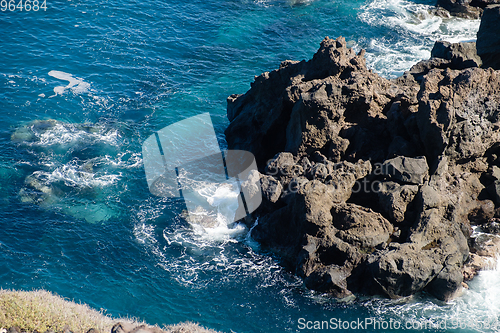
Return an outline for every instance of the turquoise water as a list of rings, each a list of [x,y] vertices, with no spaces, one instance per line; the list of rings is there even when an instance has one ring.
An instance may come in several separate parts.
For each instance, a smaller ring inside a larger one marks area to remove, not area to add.
[[[153,324],[171,324],[189,320],[226,332],[281,332],[322,331],[302,329],[298,321],[369,318],[407,322],[415,320],[449,324],[447,331],[465,331],[453,325],[495,319],[500,315],[499,290],[500,274],[495,270],[483,273],[462,297],[445,305],[423,295],[397,302],[376,298],[362,298],[348,304],[306,290],[299,279],[281,268],[277,260],[260,249],[243,230],[209,230],[190,225],[184,217],[182,200],[155,198],[148,191],[142,163],[141,144],[154,132],[177,121],[209,111],[222,147],[224,143],[226,97],[234,93],[244,93],[255,75],[274,69],[285,59],[310,59],[325,36],[344,36],[355,49],[367,48],[368,65],[385,77],[395,77],[417,61],[428,58],[434,41],[442,38],[452,41],[474,39],[479,22],[433,18],[425,13],[432,1],[275,1],[269,0],[249,1],[120,1],[112,2],[47,0],[47,11],[0,11],[0,163],[0,287],[27,290],[43,288],[116,316],[133,316]],[[467,327],[466,331],[492,331]]]

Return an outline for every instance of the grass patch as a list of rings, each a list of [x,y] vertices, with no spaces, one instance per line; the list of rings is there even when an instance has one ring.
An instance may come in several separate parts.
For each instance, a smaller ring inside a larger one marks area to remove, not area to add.
[[[186,323],[182,323],[180,324],[167,326],[164,330],[168,333],[221,333],[214,330],[209,329],[205,329],[197,324],[188,322]]]
[[[67,324],[70,330],[75,333],[85,333],[92,328],[99,330],[101,332],[110,332],[112,327],[116,321],[100,312],[92,309],[88,306],[83,304],[77,304],[66,300],[49,292],[41,290],[28,292],[22,291],[13,291],[0,289],[0,327],[7,328],[16,326],[23,330],[31,332],[35,330],[42,333],[48,330],[52,330],[56,332],[62,332]]]
[[[25,291],[16,291],[0,289],[0,329],[4,328],[6,329],[16,326],[23,331],[30,332],[36,331],[43,333],[49,330],[57,332],[63,332],[66,327],[73,333],[85,333],[92,328],[102,333],[106,333],[111,332],[112,327],[118,322],[127,323],[134,326],[145,325],[144,323],[135,321],[128,319],[114,319],[100,312],[95,310],[84,304],[78,304],[64,299],[47,291],[41,290],[27,292]],[[176,325],[169,325],[162,330],[167,333],[218,333],[215,331],[205,329],[194,323],[184,323]],[[160,328],[155,327],[157,331]]]

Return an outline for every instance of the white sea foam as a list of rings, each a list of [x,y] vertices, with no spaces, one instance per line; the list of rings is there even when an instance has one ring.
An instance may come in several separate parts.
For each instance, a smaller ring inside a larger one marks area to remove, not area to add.
[[[134,228],[133,232],[136,238],[140,243],[145,244],[145,243],[156,244],[157,242],[156,237],[155,239],[154,226],[151,224],[141,223],[135,225]]]
[[[211,241],[231,241],[245,233],[247,229],[243,224],[233,223],[236,212],[239,206],[238,199],[240,195],[239,187],[236,180],[217,183],[213,183],[205,181],[186,180],[186,174],[179,175],[185,189],[188,183],[190,190],[184,190],[184,198],[189,211],[184,215],[196,236]]]
[[[101,175],[91,172],[85,170],[85,165],[80,167],[75,159],[69,163],[61,166],[52,171],[47,172],[45,171],[35,171],[33,174],[37,179],[42,180],[45,185],[50,185],[57,182],[64,182],[65,186],[76,187],[87,187],[92,188],[99,187],[103,187],[115,184],[122,174],[101,174]]]
[[[170,254],[175,248],[179,253],[175,260],[164,253],[163,249],[155,245],[150,249],[159,259],[159,265],[169,272],[173,273],[172,275],[180,284],[197,288],[201,288],[213,282],[212,279],[206,281],[203,277],[208,273],[217,274],[222,282],[238,278],[242,273],[247,277],[260,277],[259,286],[264,288],[279,284],[283,279],[284,271],[273,258],[256,253],[251,248],[231,238],[224,240],[210,239],[199,235],[190,228],[176,227],[175,230],[167,228],[163,233],[163,237],[167,242]],[[297,278],[294,283],[300,284]]]
[[[362,7],[359,15],[359,19],[378,29],[388,29],[393,32],[390,37],[387,33],[382,37],[377,37],[367,40],[360,40],[355,48],[365,48],[367,52],[366,56],[369,67],[373,68],[380,74],[386,77],[396,77],[416,63],[421,60],[428,59],[435,41],[440,40],[454,42],[475,40],[480,21],[457,18],[441,18],[429,13],[433,6],[415,3],[403,0],[375,0]]]
[[[142,154],[138,152],[130,152],[125,152],[119,153],[114,157],[107,155],[99,158],[98,161],[117,168],[122,168],[129,169],[142,167],[143,163]]]
[[[212,216],[215,218],[216,222],[212,227],[206,228],[207,232],[211,229],[217,229],[220,231],[227,230],[228,233],[233,233],[227,227],[233,222],[236,211],[239,205],[238,201],[239,195],[239,189],[236,183],[231,184],[226,183],[224,184],[210,184],[196,190],[197,194],[209,205],[204,205],[204,207],[208,207],[211,211]]]
[[[120,197],[127,188],[126,184],[118,186],[127,170],[142,167],[142,159],[139,152],[133,152],[122,148],[123,143],[117,129],[111,128],[105,124],[73,124],[61,122],[54,120],[42,120],[32,122],[17,129],[12,136],[13,141],[19,143],[21,147],[28,146],[35,159],[29,165],[36,170],[25,178],[25,186],[19,190],[19,197],[22,202],[36,204],[45,209],[57,211],[91,223],[103,222],[120,215],[120,209],[114,206],[120,205]]]
[[[362,304],[379,320],[389,321],[389,318],[399,321],[403,326],[407,325],[415,327],[426,325],[437,328],[433,331],[460,332],[497,332],[500,328],[500,270],[497,265],[497,268],[480,272],[469,285],[470,290],[464,290],[463,295],[447,303],[440,302],[425,295],[419,295],[399,300],[391,300],[372,298]]]
[[[366,50],[366,57],[368,66],[375,69],[379,74],[385,77],[396,77],[400,75],[405,71],[410,69],[416,63],[421,60],[429,58],[431,53],[429,48],[418,45],[413,45],[403,42],[399,42],[390,47],[390,43],[382,39],[371,39],[368,44],[363,46]],[[358,44],[355,48],[361,48]]]
[[[64,94],[66,90],[71,89],[72,93],[79,94],[88,92],[90,88],[90,84],[86,82],[82,79],[74,77],[72,74],[66,73],[61,71],[51,70],[48,75],[63,81],[68,81],[68,84],[65,86],[58,86],[53,89],[55,94],[51,97]]]
[[[258,277],[260,287],[265,288],[283,283],[284,271],[274,259],[265,255],[261,255],[253,251],[252,244],[247,243],[248,230],[244,225],[228,223],[229,219],[224,214],[234,214],[235,207],[230,203],[239,193],[228,185],[205,184],[199,188],[200,196],[207,201],[214,210],[201,209],[196,212],[197,216],[189,218],[184,214],[178,215],[167,227],[160,231],[156,228],[167,211],[175,211],[169,199],[151,198],[138,207],[135,216],[136,221],[134,229],[134,234],[138,242],[145,245],[148,250],[158,258],[158,265],[171,274],[172,278],[182,285],[192,288],[202,288],[215,283],[224,283],[230,280],[237,279],[243,274],[247,277]],[[286,290],[281,297],[291,306],[295,303]],[[301,285],[300,280],[293,278],[291,283],[297,286]],[[213,279],[214,274],[218,279]]]
[[[92,160],[82,161],[73,158],[69,163],[62,164],[54,159],[54,155],[41,156],[40,165],[50,170],[37,170],[25,178],[25,187],[20,189],[19,194],[21,202],[36,204],[45,209],[61,212],[79,219],[83,219],[90,223],[104,222],[112,217],[119,215],[119,211],[114,207],[118,201],[116,199],[121,194],[113,188],[122,176],[121,172],[110,173],[106,168],[101,166],[96,172],[93,168],[94,164]]]
[[[47,147],[57,145],[65,146],[78,143],[85,143],[90,144],[101,143],[105,143],[113,146],[117,146],[120,135],[116,129],[110,129],[103,125],[85,124],[75,124],[53,121],[42,121],[20,128],[14,133],[13,138],[20,138],[15,141],[22,141],[26,144],[30,145]]]
[[[425,34],[429,34],[438,30],[442,21],[440,17],[430,15],[428,11],[432,7],[427,5],[419,4],[403,0],[391,0],[387,1],[379,0],[374,0],[363,7],[359,15],[361,20],[373,26],[386,26],[390,28],[399,27],[407,30]]]

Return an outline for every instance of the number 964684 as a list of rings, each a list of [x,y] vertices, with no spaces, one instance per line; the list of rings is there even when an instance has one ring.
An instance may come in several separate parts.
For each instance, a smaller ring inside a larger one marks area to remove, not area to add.
[[[37,11],[41,10],[46,11],[47,9],[46,0],[41,1],[37,0],[9,0],[10,1],[4,0],[0,0],[0,10],[3,11]]]

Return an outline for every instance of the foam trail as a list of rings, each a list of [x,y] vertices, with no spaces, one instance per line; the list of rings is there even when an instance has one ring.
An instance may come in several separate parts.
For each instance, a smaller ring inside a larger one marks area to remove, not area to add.
[[[264,274],[264,278],[273,280],[281,273],[281,268],[269,257],[258,255],[245,243],[248,230],[245,225],[233,222],[235,214],[239,206],[238,199],[240,191],[237,181],[226,181],[222,183],[184,179],[189,176],[180,172],[179,177],[185,185],[189,180],[190,193],[189,197],[184,193],[185,204],[189,209],[189,213],[179,214],[173,220],[173,225],[166,227],[163,231],[162,236],[168,247],[169,251],[177,251],[178,254],[173,261],[171,255],[166,255],[160,243],[156,238],[154,227],[166,210],[172,210],[168,207],[171,199],[154,199],[161,201],[147,202],[140,207],[136,215],[137,219],[134,230],[137,241],[145,245],[158,259],[159,265],[172,274],[173,278],[182,285],[187,285],[193,288],[202,287],[214,280],[203,280],[209,271],[212,274],[222,274],[223,279],[232,279],[243,274],[248,276]],[[206,174],[208,178],[214,178]]]
[[[223,225],[218,227],[204,227],[191,223],[187,226],[181,222],[183,216],[178,216],[172,221],[173,225],[166,227],[159,236],[156,230],[158,223],[165,211],[172,210],[170,199],[160,199],[156,198],[147,201],[140,206],[134,215],[137,220],[134,227],[134,234],[138,242],[144,245],[147,250],[158,258],[158,265],[171,274],[172,279],[183,285],[192,289],[203,288],[231,280],[240,279],[242,275],[248,278],[255,277],[259,279],[259,287],[264,288],[282,283],[285,275],[281,266],[271,257],[254,252],[253,248],[247,245],[244,237],[235,238],[229,229]],[[293,277],[286,283],[292,286],[299,286],[303,283],[297,278]],[[238,226],[233,229],[243,228],[242,235],[246,236],[246,229],[242,226]],[[283,297],[289,296],[290,292],[283,292]],[[220,237],[225,233],[226,237]]]
[[[68,85],[64,86],[58,86],[54,88],[55,95],[49,97],[53,97],[57,95],[62,95],[67,89],[71,89],[75,94],[79,94],[88,91],[90,87],[89,83],[83,81],[83,79],[76,78],[71,74],[60,71],[51,70],[48,75],[60,80],[69,81]]]

